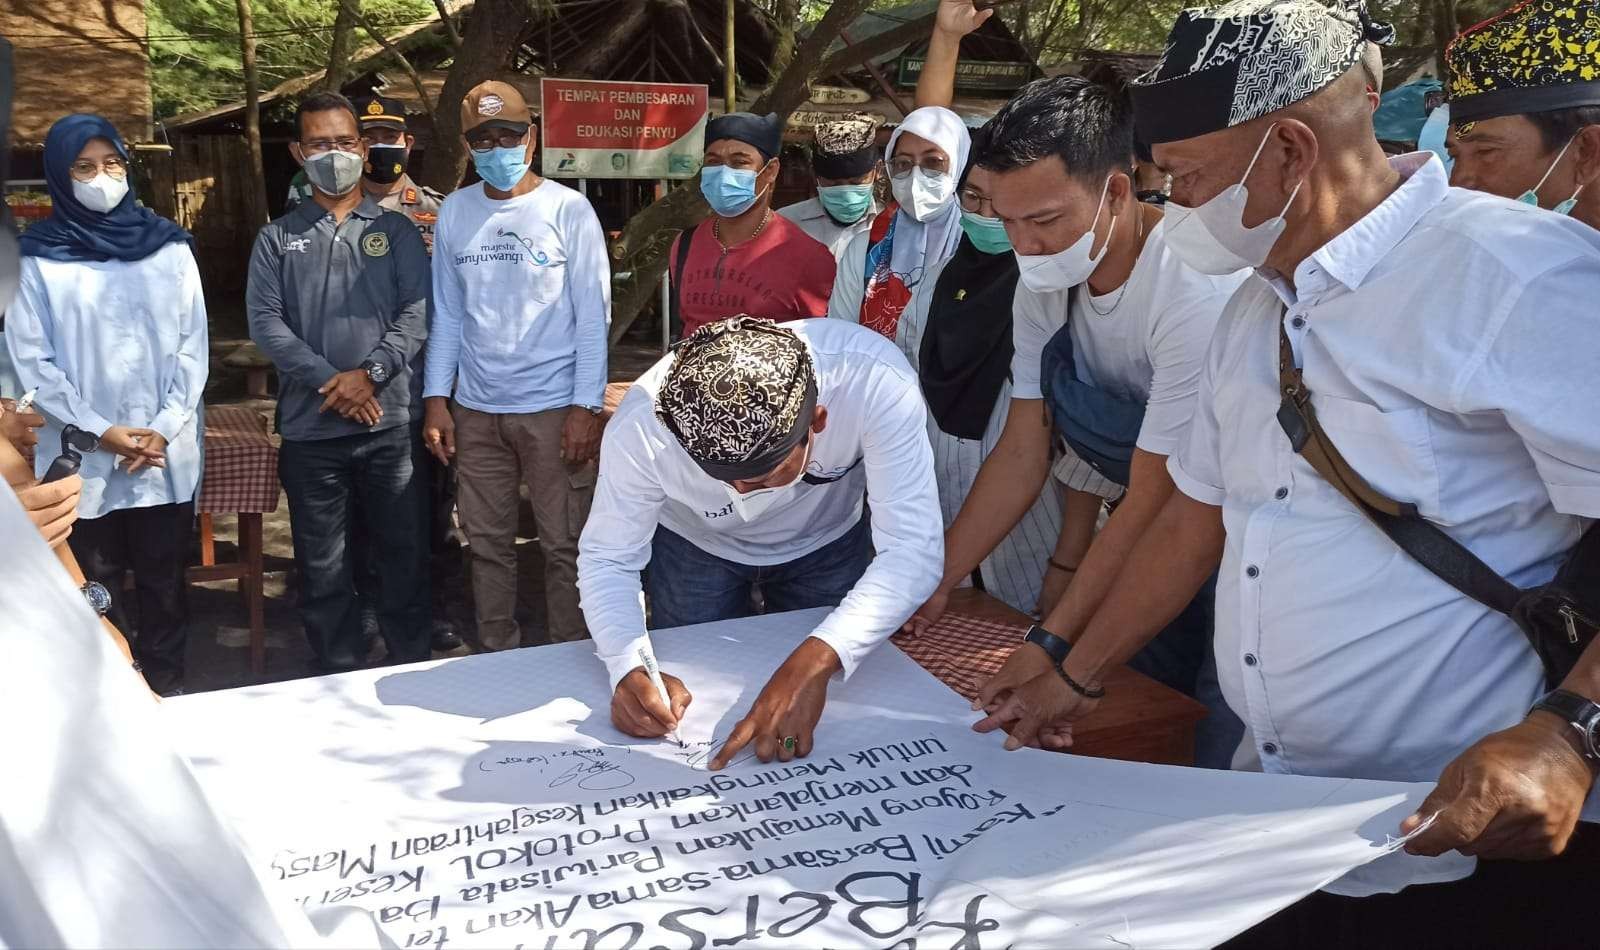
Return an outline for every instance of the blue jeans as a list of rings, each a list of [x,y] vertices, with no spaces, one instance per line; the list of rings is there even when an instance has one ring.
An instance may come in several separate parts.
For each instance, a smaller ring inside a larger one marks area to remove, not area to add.
[[[1224,701],[1218,681],[1213,647],[1215,578],[1214,574],[1180,614],[1128,663],[1129,667],[1193,698],[1205,705],[1210,714],[1196,726],[1195,764],[1200,767],[1226,769],[1230,767],[1232,755],[1243,735],[1243,723]]]
[[[759,586],[769,613],[837,605],[859,580],[872,558],[869,520],[865,517],[844,535],[812,553],[782,564],[767,566],[744,565],[709,554],[681,536],[661,526],[654,536],[651,560],[645,574],[645,588],[651,604],[651,630],[750,616],[752,590]]]
[[[284,440],[279,455],[280,476],[290,507],[292,537],[301,584],[300,611],[306,634],[320,666],[328,670],[347,667],[364,659],[367,645],[362,634],[354,575],[359,567],[347,541],[358,500],[366,534],[378,552],[378,617],[392,662],[407,663],[430,658],[430,588],[427,570],[427,490],[419,427],[402,425],[379,431],[323,440],[304,441]]]

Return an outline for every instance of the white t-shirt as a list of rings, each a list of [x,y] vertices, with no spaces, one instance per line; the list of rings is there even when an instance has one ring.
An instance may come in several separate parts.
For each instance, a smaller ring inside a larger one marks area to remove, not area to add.
[[[607,350],[610,315],[610,272],[603,231],[592,207],[581,193],[547,179],[529,193],[498,201],[487,196],[481,184],[452,193],[439,208],[432,260],[433,307],[431,312],[424,381],[424,396],[450,396],[468,408],[491,413],[529,413],[575,405],[600,408],[607,379]]]
[[[872,501],[871,527],[875,558],[850,594],[813,634],[835,650],[847,676],[866,653],[894,632],[933,591],[943,572],[943,527],[926,426],[927,410],[913,371],[892,343],[874,332],[836,320],[807,320],[786,324],[809,348],[818,378],[818,406],[827,408],[825,428],[813,438],[804,482],[752,521],[745,521],[730,499],[728,485],[705,474],[656,416],[654,400],[674,356],[663,358],[632,386],[605,429],[593,506],[579,542],[578,585],[587,624],[615,683],[636,665],[636,649],[647,643],[638,574],[650,560],[652,539],[659,524],[712,555],[747,565],[779,565],[807,555],[838,539],[860,522],[867,497]]]
[[[1151,232],[1128,280],[1117,290],[1103,296],[1091,295],[1084,284],[1072,310],[1072,340],[1079,379],[1115,396],[1146,402],[1146,413],[1136,447],[1164,457],[1176,451],[1193,412],[1200,371],[1212,332],[1227,300],[1248,275],[1248,271],[1224,277],[1205,276],[1183,264],[1165,242],[1163,226]],[[1069,292],[1034,293],[1019,283],[1015,298],[1013,398],[1040,399],[1040,365],[1043,348],[1067,320]]]

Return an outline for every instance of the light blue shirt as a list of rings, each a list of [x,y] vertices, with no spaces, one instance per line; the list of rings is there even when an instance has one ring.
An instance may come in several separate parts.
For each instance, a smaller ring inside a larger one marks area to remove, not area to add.
[[[107,449],[85,454],[79,471],[84,483],[78,514],[90,519],[117,510],[191,501],[199,486],[202,464],[199,407],[208,372],[208,334],[205,306],[195,258],[186,244],[174,243],[139,261],[69,262],[23,257],[18,297],[7,313],[5,339],[23,390],[38,389],[34,408],[47,418],[36,451],[36,473],[42,476],[59,452],[61,427],[69,423],[98,436],[114,425],[153,428],[167,440],[165,468],[144,467],[132,474],[117,465],[120,458]]]
[[[453,395],[460,405],[490,414],[529,413],[570,406],[601,407],[607,376],[607,348],[610,317],[610,273],[602,227],[584,195],[547,179],[531,192],[505,200],[490,199],[479,184],[451,194],[440,208],[432,260],[434,297],[429,330],[423,391],[425,397]]]

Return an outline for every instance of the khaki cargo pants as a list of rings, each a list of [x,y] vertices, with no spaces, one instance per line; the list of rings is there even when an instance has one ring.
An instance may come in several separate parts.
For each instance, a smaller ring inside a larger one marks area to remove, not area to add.
[[[515,547],[520,485],[527,484],[543,558],[549,637],[555,643],[588,637],[576,587],[578,539],[591,507],[596,475],[595,462],[569,466],[561,457],[561,439],[568,408],[523,414],[489,414],[457,405],[453,406],[458,472],[458,513],[469,547],[479,640],[491,651],[519,647],[522,634],[515,618],[517,599],[517,563]]]

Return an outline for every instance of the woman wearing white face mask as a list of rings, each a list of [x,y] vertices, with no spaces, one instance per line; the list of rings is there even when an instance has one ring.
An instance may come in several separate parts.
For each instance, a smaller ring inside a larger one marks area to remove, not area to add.
[[[892,134],[884,155],[898,208],[883,238],[868,248],[865,236],[859,236],[845,256],[854,260],[840,263],[841,274],[848,268],[865,275],[849,281],[836,278],[828,315],[859,323],[892,339],[914,289],[927,279],[931,269],[943,264],[955,253],[963,232],[955,190],[970,151],[970,135],[959,117],[945,107],[929,106],[913,110]]]
[[[24,389],[37,389],[36,407],[47,419],[34,464],[42,477],[57,453],[63,427],[69,424],[99,437],[99,449],[83,455],[80,518],[68,540],[87,578],[112,591],[111,618],[118,627],[129,631],[118,602],[125,570],[135,570],[139,622],[133,651],[154,691],[169,694],[182,686],[184,641],[183,576],[201,467],[199,403],[207,375],[207,320],[196,264],[186,231],[136,203],[129,179],[129,153],[115,130],[103,117],[78,114],[55,122],[45,142],[45,172],[53,207],[51,218],[32,226],[21,238],[22,265],[18,297],[7,314],[6,340]]]

